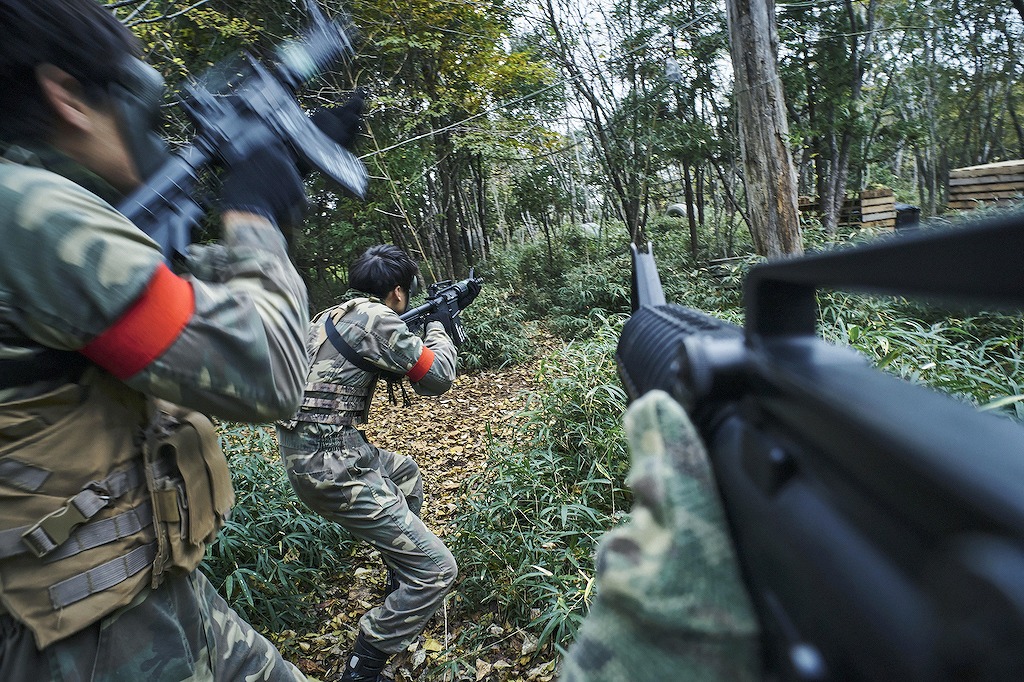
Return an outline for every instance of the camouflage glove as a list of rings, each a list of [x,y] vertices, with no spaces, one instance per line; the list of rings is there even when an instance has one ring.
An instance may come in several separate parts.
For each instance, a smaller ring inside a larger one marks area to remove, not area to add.
[[[630,406],[624,423],[632,454],[632,467],[627,481],[636,496],[630,522],[605,534],[597,551],[597,597],[563,663],[562,682],[735,681],[760,679],[758,627],[739,569],[705,449],[683,409],[664,392],[654,390]]]

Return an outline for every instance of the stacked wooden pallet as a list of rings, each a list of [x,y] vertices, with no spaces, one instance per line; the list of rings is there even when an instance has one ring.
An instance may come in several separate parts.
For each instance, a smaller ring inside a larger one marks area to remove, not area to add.
[[[851,225],[857,227],[871,227],[894,228],[896,221],[895,197],[892,189],[884,188],[880,189],[863,190],[854,197],[846,197],[838,220],[838,225]],[[804,213],[810,213],[821,214],[821,208],[817,198],[800,197],[799,210]]]
[[[862,190],[859,196],[860,208],[860,222],[862,227],[887,228],[895,228],[897,215],[893,190],[887,188],[883,189]]]
[[[954,169],[950,171],[948,209],[973,209],[985,204],[1006,205],[1024,200],[1024,160],[1009,161]]]

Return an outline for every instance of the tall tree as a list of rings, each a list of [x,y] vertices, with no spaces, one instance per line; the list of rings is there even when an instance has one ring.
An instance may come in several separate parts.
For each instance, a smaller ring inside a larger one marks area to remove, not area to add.
[[[371,91],[374,106],[368,118],[370,138],[367,160],[386,181],[373,187],[373,204],[384,213],[364,215],[367,220],[380,220],[382,215],[433,268],[437,278],[463,276],[474,260],[483,256],[489,240],[491,214],[487,211],[489,168],[483,161],[494,148],[515,149],[519,143],[517,134],[532,127],[533,118],[508,116],[511,101],[525,109],[524,91],[542,89],[549,74],[528,52],[509,46],[514,5],[497,0],[485,4],[453,3],[442,0],[416,0],[405,3],[397,14],[392,4],[371,0],[361,0],[353,5],[353,19],[363,34],[362,48],[353,70],[356,82]]]
[[[797,204],[796,174],[789,145],[789,134],[784,98],[777,67],[778,39],[773,2],[769,0],[727,0],[727,11],[732,61],[736,77],[735,95],[737,104],[740,143],[744,165],[748,212],[752,237],[758,253],[768,257],[802,254],[803,250]]]

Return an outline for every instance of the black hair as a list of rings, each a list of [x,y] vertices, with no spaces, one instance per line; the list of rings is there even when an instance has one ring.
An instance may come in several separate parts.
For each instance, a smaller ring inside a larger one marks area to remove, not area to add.
[[[0,0],[0,138],[0,142],[27,142],[48,141],[54,123],[53,114],[38,84],[35,68],[42,64],[52,64],[75,78],[83,86],[83,95],[93,101],[103,101],[109,85],[117,80],[124,58],[141,56],[141,43],[114,15],[95,0]]]
[[[349,284],[350,288],[373,295],[383,300],[395,286],[401,286],[408,292],[418,271],[417,266],[403,250],[396,246],[388,244],[383,244],[370,247],[351,264],[349,271]]]

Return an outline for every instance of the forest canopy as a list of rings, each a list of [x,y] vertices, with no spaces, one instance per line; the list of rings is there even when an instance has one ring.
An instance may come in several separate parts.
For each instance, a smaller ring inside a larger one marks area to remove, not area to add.
[[[516,2],[415,0],[397,7],[372,0],[359,0],[325,9],[348,18],[356,33],[355,57],[303,94],[306,107],[337,105],[356,87],[368,94],[365,128],[357,147],[373,178],[369,199],[355,203],[320,185],[313,188],[315,208],[292,247],[317,305],[329,304],[353,253],[370,243],[389,240],[420,256],[428,280],[462,276],[497,246],[564,239],[567,231],[623,224],[634,238],[674,206],[694,256],[725,259],[751,250],[736,106],[737,87],[729,51],[725,5],[717,2],[651,3],[645,0]],[[919,207],[924,218],[944,213],[949,169],[1024,157],[1018,46],[1024,30],[1020,12],[1012,4],[873,0],[816,0],[776,4],[778,66],[798,193],[819,200],[820,213],[801,216],[806,225],[835,233],[844,197],[874,186],[892,188],[897,201]],[[119,0],[108,3],[146,42],[148,57],[173,85],[243,50],[260,52],[303,26],[303,3],[281,0]],[[183,141],[188,128],[179,118],[169,124],[171,136]]]

